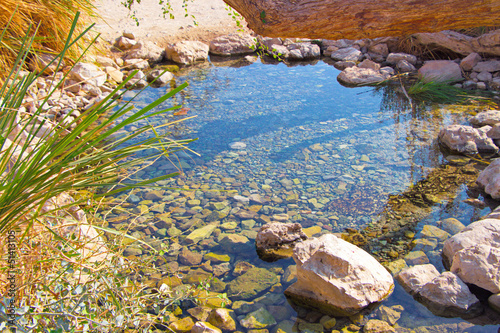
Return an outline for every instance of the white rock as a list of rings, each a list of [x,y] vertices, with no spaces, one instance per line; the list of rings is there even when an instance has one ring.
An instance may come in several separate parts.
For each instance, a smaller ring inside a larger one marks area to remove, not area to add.
[[[388,47],[386,43],[381,43],[377,44],[373,44],[368,47],[368,51],[377,54],[379,54],[385,57],[389,54]]]
[[[147,60],[135,58],[136,59],[125,59],[124,63],[126,68],[127,69],[131,70],[132,69],[138,69],[143,70],[149,68],[149,64]]]
[[[108,57],[101,56],[97,56],[96,58],[96,62],[103,67],[109,67],[118,68],[118,67],[115,61],[112,59]]]
[[[422,286],[431,281],[435,278],[440,275],[439,271],[431,264],[426,264],[424,265],[416,265],[403,270],[396,277],[396,279],[401,285],[410,295],[414,295],[418,293]]]
[[[240,202],[244,204],[249,204],[250,200],[250,199],[244,196],[239,195],[235,195],[234,197],[233,195],[233,198],[235,201]]]
[[[445,263],[449,263],[451,267],[452,260],[455,254],[456,253],[461,250],[479,244],[484,244],[493,247],[500,248],[500,220],[494,219],[485,219],[472,223],[460,232],[445,241],[443,247],[443,258],[445,259]]]
[[[464,283],[472,284],[487,290],[493,293],[500,293],[500,248],[496,248],[482,244],[478,244],[464,249],[463,249],[455,253],[450,271],[458,275]]]
[[[495,199],[500,199],[500,159],[495,159],[483,170],[482,170],[478,177],[477,182],[484,190],[488,194]]]
[[[326,234],[318,238],[307,240],[297,244],[294,249],[293,257],[297,265],[297,276],[298,280],[284,292],[296,301],[307,304],[312,307],[319,308],[324,312],[342,316],[355,314],[370,304],[381,301],[390,295],[394,287],[394,282],[389,272],[369,254],[363,250],[331,234]]]
[[[484,72],[480,72],[477,76],[477,79],[484,82],[488,82],[492,81],[493,77],[493,76],[490,72],[482,71]]]
[[[115,44],[115,46],[122,50],[123,51],[131,49],[133,46],[137,44],[137,41],[128,38],[123,36],[122,36],[118,38]]]
[[[440,275],[421,287],[416,298],[427,307],[436,315],[447,317],[457,317],[472,318],[478,316],[483,310],[481,303],[474,294],[472,294],[466,284],[459,279],[456,275],[451,272],[445,272]]]
[[[101,70],[96,66],[92,64],[79,62],[72,68],[71,73],[72,78],[78,81],[83,81],[98,87],[103,85],[106,81],[107,76],[105,72]]]
[[[415,65],[417,61],[417,57],[416,56],[404,53],[389,53],[387,57],[386,61],[391,64],[394,65],[398,63],[399,61],[404,60],[408,61],[410,64]]]
[[[309,59],[319,58],[321,55],[320,47],[318,45],[307,42],[308,43],[294,43],[286,46],[290,53],[288,59],[292,60],[296,60]]]
[[[150,41],[141,41],[136,44],[127,54],[126,58],[131,59],[137,58],[140,59],[145,59],[154,63],[163,61],[165,54],[165,49],[157,45]]]
[[[479,113],[475,116],[470,119],[469,120],[470,123],[475,126],[483,126],[488,125],[492,126],[498,123],[500,123],[500,111],[498,110],[490,110],[488,111],[484,111]]]
[[[255,244],[258,252],[265,251],[269,249],[275,249],[305,240],[307,237],[303,231],[301,225],[298,223],[268,223],[262,226],[259,231],[255,240]]]
[[[440,141],[450,149],[459,152],[473,154],[480,152],[490,152],[494,153],[498,151],[498,147],[494,143],[492,139],[488,137],[486,133],[492,128],[487,126],[477,129],[470,126],[461,125],[453,124],[455,125],[450,125],[440,131],[438,136]]]
[[[180,64],[187,65],[193,64],[198,61],[204,61],[208,59],[209,46],[201,42],[197,41],[183,41],[168,45],[166,49],[166,56],[168,59]]]
[[[159,69],[156,69],[148,73],[147,78],[148,82],[152,82],[155,79],[154,84],[158,86],[163,86],[167,84],[173,79],[174,79],[174,75],[170,72]]]
[[[211,54],[226,56],[234,55],[249,54],[255,52],[255,47],[251,49],[251,46],[255,46],[256,40],[251,35],[247,34],[228,34],[230,35],[222,36],[218,37],[210,42],[209,49]]]
[[[356,61],[354,62],[360,61],[363,55],[359,50],[353,47],[349,47],[345,48],[342,48],[332,53],[331,56],[332,59],[338,61]]]
[[[419,75],[424,82],[454,82],[459,81],[463,79],[461,70],[459,65],[453,61],[445,60],[434,60],[425,62],[423,66],[418,70]]]
[[[460,54],[467,55],[473,52],[471,42],[473,38],[469,36],[465,35],[459,33],[454,31],[447,30],[435,33],[418,33],[412,35],[414,43],[420,44],[424,46],[428,49],[435,50],[450,50],[456,53]]]
[[[345,69],[338,75],[337,80],[342,83],[348,85],[368,85],[378,83],[383,81],[388,78],[382,74],[378,71],[368,68],[350,67]]]

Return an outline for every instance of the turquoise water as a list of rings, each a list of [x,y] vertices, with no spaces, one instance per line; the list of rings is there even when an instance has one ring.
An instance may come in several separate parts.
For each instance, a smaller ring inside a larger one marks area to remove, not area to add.
[[[466,115],[453,113],[447,108],[408,101],[398,86],[346,88],[337,82],[338,70],[326,62],[304,63],[288,66],[282,63],[264,64],[260,60],[251,64],[240,61],[219,63],[213,59],[211,63],[181,71],[176,78],[177,84],[188,81],[190,86],[161,107],[180,105],[188,109],[185,115],[157,116],[157,124],[189,117],[194,117],[168,128],[174,138],[198,138],[188,149],[168,159],[162,159],[144,170],[146,176],[153,177],[180,168],[184,176],[166,185],[185,186],[197,188],[192,198],[200,201],[187,206],[188,200],[167,204],[164,211],[172,211],[173,224],[181,229],[186,220],[199,219],[202,224],[211,222],[202,209],[213,207],[213,203],[220,202],[230,208],[220,222],[227,226],[219,232],[245,234],[250,242],[267,215],[270,219],[279,214],[287,214],[290,221],[301,223],[304,228],[320,227],[323,232],[343,232],[347,228],[361,230],[376,223],[386,208],[390,196],[398,196],[447,162],[436,140],[439,130],[447,124],[464,122]],[[497,332],[498,326],[469,325],[463,319],[447,319],[434,316],[397,286],[393,295],[382,304],[388,306],[403,305],[404,309],[399,324],[404,327],[439,325],[442,332],[455,332],[459,323],[464,324],[467,332]],[[453,195],[454,199],[441,202],[431,207],[421,222],[414,226],[416,234],[425,223],[435,225],[438,220],[453,216],[466,225],[489,212],[489,207],[481,209],[461,202],[468,197],[466,186],[460,186]],[[277,271],[293,264],[291,259],[268,264],[259,259],[256,254],[222,249],[215,235],[205,242],[192,247],[193,251],[222,253],[231,255],[231,267],[240,260]],[[249,207],[230,199],[232,195],[229,190],[243,196],[260,195],[265,201],[254,219],[235,217],[237,210]],[[149,88],[134,102],[139,107],[164,94],[169,88]],[[301,316],[280,297],[278,305],[290,312],[289,321]],[[229,272],[219,278],[227,284],[236,277]],[[229,147],[234,142],[244,143],[245,148],[236,150]],[[173,241],[184,245],[182,235]],[[189,276],[192,267],[182,272]],[[235,227],[224,224],[234,222]]]

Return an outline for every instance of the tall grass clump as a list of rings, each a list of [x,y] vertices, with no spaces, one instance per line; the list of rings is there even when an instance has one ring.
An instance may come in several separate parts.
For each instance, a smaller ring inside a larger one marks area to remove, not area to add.
[[[60,54],[65,47],[66,36],[73,24],[73,19],[77,12],[84,13],[87,18],[95,17],[93,0],[0,0],[0,29],[4,29],[4,34],[0,44],[0,80],[6,74],[4,69],[12,67],[20,51],[22,38],[28,34],[31,27],[36,26],[38,30],[31,49],[30,53],[48,53],[54,55]],[[73,47],[65,50],[65,56],[71,59],[77,58],[84,47],[84,39],[80,39]],[[81,21],[76,26],[76,32],[82,32],[86,26],[85,22]]]
[[[25,37],[18,41],[19,51],[0,89],[0,239],[0,294],[4,296],[0,301],[0,330],[12,324],[20,331],[52,332],[119,331],[130,329],[137,331],[148,331],[156,325],[169,321],[168,306],[188,293],[175,294],[166,286],[143,286],[144,271],[150,272],[161,260],[161,244],[149,249],[159,257],[154,256],[141,262],[122,258],[123,242],[106,243],[102,234],[90,228],[78,205],[87,202],[87,198],[72,201],[66,194],[79,190],[98,189],[90,200],[96,203],[107,196],[141,186],[149,186],[176,174],[167,174],[148,180],[129,181],[131,171],[184,148],[189,141],[174,141],[147,122],[152,117],[176,109],[180,106],[157,110],[166,101],[188,85],[183,84],[141,109],[136,111],[130,101],[118,107],[116,102],[125,93],[122,89],[135,73],[130,75],[106,97],[73,120],[54,123],[44,117],[44,107],[55,90],[59,89],[64,79],[52,89],[39,108],[30,114],[23,107],[23,100],[41,74],[27,73],[22,70],[37,41],[35,30],[29,26]],[[64,46],[53,62],[60,64],[73,45],[79,42],[87,31],[76,34],[78,13],[64,40]],[[6,26],[0,36],[0,43],[6,38],[10,38],[10,27]],[[132,124],[137,128],[131,134],[124,129]]]
[[[463,89],[456,87],[452,85],[448,82],[440,82],[434,81],[426,82],[422,80],[418,80],[410,86],[407,91],[409,96],[417,101],[424,101],[440,103],[456,103],[461,101],[465,99],[467,95]]]

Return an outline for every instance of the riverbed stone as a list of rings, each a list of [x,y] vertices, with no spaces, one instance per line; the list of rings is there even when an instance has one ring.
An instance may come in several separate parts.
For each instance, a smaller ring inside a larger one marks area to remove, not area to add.
[[[244,318],[240,320],[240,325],[248,329],[260,329],[268,327],[276,324],[276,320],[266,309],[262,307],[257,310],[247,314]]]
[[[232,296],[233,299],[238,300],[243,300],[255,298],[255,296],[279,282],[277,275],[263,268],[254,267],[249,269],[247,272],[228,283],[228,294]]]
[[[472,284],[489,291],[494,294],[496,293],[500,293],[500,249],[483,244],[475,244],[477,245],[465,248],[455,253],[452,260],[452,264],[450,271],[458,275],[464,283]]]
[[[417,265],[421,265],[429,263],[429,259],[426,254],[426,253],[420,250],[416,250],[418,251],[412,251],[405,255],[404,259],[409,266]]]
[[[422,287],[422,286],[431,281],[435,278],[440,274],[433,264],[425,264],[423,265],[416,265],[403,270],[396,276],[396,279],[405,290],[407,292],[411,295],[416,295]]]
[[[181,41],[173,44],[169,44],[166,48],[166,55],[167,59],[171,60],[177,63],[185,65],[190,65],[196,62],[200,61],[204,61],[208,59],[209,46],[201,42],[197,41]]]
[[[392,292],[394,285],[392,277],[384,267],[365,251],[331,234],[326,234],[318,238],[306,240],[296,245],[293,256],[297,266],[297,281],[284,292],[295,302],[317,309],[324,313],[334,315],[353,315],[372,303],[381,301],[389,296]]]
[[[450,237],[450,234],[443,230],[435,226],[431,225],[424,225],[424,226],[421,232],[420,231],[420,236],[423,237],[431,239],[434,238],[440,241],[441,242],[443,242]]]
[[[463,80],[462,73],[460,67],[456,62],[447,60],[432,60],[424,63],[424,64],[418,71],[419,77],[425,82],[455,82]]]
[[[185,241],[188,244],[195,244],[206,238],[210,237],[210,236],[217,227],[219,225],[216,223],[212,223],[205,226],[196,229],[186,236]]]
[[[400,306],[390,307],[382,305],[376,310],[376,315],[377,315],[379,319],[389,323],[389,325],[394,326],[399,319],[400,319],[402,311],[405,310]]]
[[[249,34],[241,34],[231,34],[223,36],[220,36],[211,41],[209,45],[209,50],[211,54],[223,56],[238,55],[250,54],[255,52],[255,47],[251,48],[256,45],[256,40]]]
[[[293,43],[287,46],[289,52],[288,57],[289,60],[297,60],[312,59],[319,58],[321,55],[320,47],[318,45],[308,42],[302,42],[300,43]]]
[[[491,138],[487,137],[487,133],[491,127],[487,126],[477,129],[470,126],[453,124],[446,127],[439,132],[439,140],[450,149],[461,153],[472,154],[476,154],[479,152],[485,152],[494,153],[498,151],[498,147],[496,146]]]
[[[374,319],[370,319],[363,327],[363,333],[394,333],[397,331],[390,324],[385,321],[381,320]]]
[[[164,86],[171,82],[170,81],[174,79],[174,75],[170,72],[159,69],[155,69],[153,70],[147,74],[147,78],[148,82],[150,82],[154,81],[153,85],[158,86]]]
[[[473,67],[473,71],[478,72],[489,72],[491,73],[500,71],[500,61],[498,60],[490,60],[486,61],[479,62]]]
[[[185,317],[174,322],[169,325],[169,328],[175,332],[183,333],[184,332],[190,332],[194,325],[193,319],[190,317]]]
[[[201,263],[203,256],[201,253],[197,252],[191,251],[186,247],[184,247],[182,251],[179,253],[179,257],[178,258],[180,263],[184,265],[191,266],[197,265]]]
[[[208,322],[218,328],[223,330],[227,330],[232,331],[236,330],[236,316],[234,311],[223,308],[212,309],[207,319]]]
[[[466,284],[460,280],[458,276],[451,272],[447,271],[436,277],[431,281],[422,286],[417,295],[416,298],[432,312],[436,315],[446,317],[452,317],[473,318],[482,313],[483,309],[481,303],[474,294],[472,294]]]
[[[456,234],[465,228],[465,225],[463,224],[458,220],[454,218],[448,218],[441,221],[438,221],[438,225],[445,231],[449,233],[450,235],[454,235]]]
[[[252,250],[253,245],[248,238],[242,235],[234,234],[222,234],[218,236],[219,244],[226,252],[233,253],[240,253]]]
[[[191,333],[222,333],[222,331],[218,328],[207,322],[200,321],[195,324],[194,325],[191,330]]]

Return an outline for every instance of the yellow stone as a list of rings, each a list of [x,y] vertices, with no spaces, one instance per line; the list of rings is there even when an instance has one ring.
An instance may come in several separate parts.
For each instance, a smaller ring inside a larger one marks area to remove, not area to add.
[[[313,236],[318,234],[321,233],[322,229],[322,228],[318,226],[314,226],[307,228],[303,229],[303,232],[309,237],[313,237]]]

